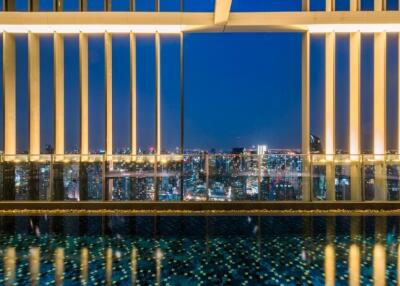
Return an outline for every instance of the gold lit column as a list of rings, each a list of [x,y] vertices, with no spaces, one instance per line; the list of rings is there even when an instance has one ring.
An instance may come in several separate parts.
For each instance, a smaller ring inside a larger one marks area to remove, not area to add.
[[[3,139],[4,141],[4,155],[16,155],[16,71],[15,48],[15,36],[9,33],[3,32],[3,97],[4,135]]]
[[[136,36],[132,31],[130,34],[130,73],[131,79],[130,79],[131,113],[131,154],[136,156],[137,152],[137,95],[136,72]]]
[[[310,36],[309,32],[304,32],[302,35],[302,101],[302,140],[301,151],[304,156],[303,160],[302,177],[302,191],[303,201],[310,201],[311,197],[310,159],[309,154],[310,156],[310,104],[309,81],[310,71],[309,67],[310,59]]]
[[[310,0],[301,0],[302,2],[301,1],[302,5],[302,11],[310,11]],[[326,0],[328,1],[330,0]]]
[[[28,78],[29,82],[28,86],[29,90],[29,155],[40,155],[40,42],[39,35],[28,32]]]
[[[351,164],[350,167],[350,176],[351,200],[356,201],[360,201],[362,198],[361,189],[361,166],[360,162],[361,146],[360,134],[361,124],[360,122],[361,118],[360,97],[361,93],[360,83],[361,75],[361,36],[360,32],[350,33],[349,42],[349,147]],[[357,6],[353,7],[357,9]]]
[[[335,11],[335,0],[325,0],[325,11],[329,12],[331,11]]]
[[[387,196],[386,171],[385,158],[384,156],[386,152],[386,32],[374,33],[374,110],[374,131],[374,153],[376,162],[375,167],[375,200],[386,200]]]
[[[155,38],[155,53],[156,65],[155,69],[156,77],[156,153],[157,155],[161,155],[161,63],[160,42],[160,34],[156,31]]]
[[[374,11],[382,11],[386,9],[386,0],[374,0]]]
[[[106,128],[105,129],[106,134],[105,147],[106,155],[113,155],[113,136],[112,123],[113,125],[112,118],[112,36],[110,33],[106,32],[104,36],[105,50],[105,105],[106,103],[105,110],[106,110],[105,115]]]
[[[87,35],[81,32],[79,35],[79,57],[80,61],[79,65],[80,75],[80,152],[84,155],[88,155],[89,151],[89,120],[88,115],[89,111],[88,100],[88,39]]]
[[[325,35],[325,144],[326,160],[327,196],[327,200],[335,200],[335,171],[334,154],[336,153],[335,142],[335,46],[336,42],[335,37],[335,32],[330,32]]]
[[[361,9],[361,0],[350,0],[350,9],[348,10],[353,11],[360,11]]]
[[[53,39],[54,51],[54,115],[54,143],[55,145],[54,152],[56,155],[60,155],[64,154],[65,150],[64,144],[65,140],[64,125],[65,127],[64,118],[64,39],[63,35],[58,33],[54,33]]]

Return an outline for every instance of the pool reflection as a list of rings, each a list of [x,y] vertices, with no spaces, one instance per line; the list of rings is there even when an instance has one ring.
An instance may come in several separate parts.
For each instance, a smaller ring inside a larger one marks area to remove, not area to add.
[[[60,219],[39,217],[33,219],[13,216],[12,220],[5,218],[8,230],[3,229],[0,238],[0,252],[3,257],[0,272],[0,284],[7,285],[113,285],[117,282],[121,285],[164,284],[198,284],[202,281],[207,284],[256,284],[260,282],[270,285],[280,284],[291,285],[307,284],[320,285],[391,285],[395,283],[400,272],[400,240],[399,233],[400,219],[396,217],[171,217],[127,217],[123,219],[111,217],[88,217],[84,219],[71,217],[89,227],[96,223],[98,234],[72,231],[66,228],[59,229],[49,226]],[[63,217],[61,222],[66,223],[69,217]],[[145,231],[139,227],[148,227]]]

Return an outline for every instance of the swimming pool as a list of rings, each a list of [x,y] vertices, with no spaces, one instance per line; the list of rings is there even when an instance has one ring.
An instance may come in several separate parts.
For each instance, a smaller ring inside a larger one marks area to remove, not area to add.
[[[32,283],[38,285],[152,285],[157,283],[164,285],[347,285],[351,282],[355,285],[380,285],[385,279],[389,285],[397,282],[400,217],[372,216],[332,216],[324,217],[302,216],[72,216],[2,216],[0,220],[0,285],[28,285]]]

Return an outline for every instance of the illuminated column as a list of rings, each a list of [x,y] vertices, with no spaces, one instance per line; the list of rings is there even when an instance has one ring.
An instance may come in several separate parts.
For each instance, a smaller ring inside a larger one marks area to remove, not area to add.
[[[327,155],[326,157],[327,161],[326,166],[327,190],[327,200],[335,200],[335,173],[334,154],[336,153],[335,142],[335,42],[335,32],[330,32],[325,35],[325,151]]]
[[[310,104],[309,81],[310,70],[309,68],[310,58],[309,60],[310,52],[310,36],[309,32],[304,32],[302,35],[302,141],[301,152],[305,157],[303,158],[302,179],[302,191],[303,201],[310,201],[311,197],[311,189],[310,166],[310,160],[309,156],[310,152]]]
[[[374,0],[374,11],[382,11],[386,9],[386,0]]]
[[[386,153],[386,32],[374,33],[374,131],[374,153],[376,162],[375,169],[375,200],[386,200],[387,196],[386,170],[384,154]]]
[[[330,286],[334,286],[335,284],[335,269],[336,271],[335,263],[336,265],[335,258],[335,248],[333,244],[329,243],[325,248],[325,261],[324,265],[325,271],[325,285]]]
[[[155,63],[156,65],[155,69],[156,83],[156,154],[159,155],[161,154],[161,65],[161,61],[160,56],[161,58],[160,49],[160,36],[158,32],[156,32],[155,37]]]
[[[79,10],[82,11],[87,11],[87,0],[79,0]]]
[[[28,84],[29,92],[29,155],[40,155],[40,46],[39,35],[28,32],[28,75],[29,85]]]
[[[361,179],[361,166],[360,161],[361,147],[360,134],[361,124],[360,122],[361,118],[360,97],[361,93],[360,89],[361,53],[361,36],[360,32],[350,33],[349,42],[349,150],[351,162],[350,169],[350,178],[351,200],[358,201],[362,200],[361,188],[362,184]]]
[[[350,0],[350,11],[360,11],[361,9],[361,0]]]
[[[104,10],[107,11],[112,11],[112,1],[110,0],[104,0]]]
[[[28,3],[28,11],[34,12],[39,11],[39,0],[29,0]]]
[[[301,1],[302,5],[302,11],[310,11],[310,0],[301,0],[302,2]],[[325,1],[330,1],[328,0],[327,0]]]
[[[55,11],[63,11],[63,6],[64,0],[54,0],[54,4],[53,9]]]
[[[398,112],[398,148],[398,154],[400,154],[400,112]],[[400,33],[398,33],[398,55],[400,59]],[[398,89],[398,111],[400,111],[400,86]],[[400,83],[400,64],[398,64],[398,83]],[[399,2],[399,11],[400,9],[400,0]]]
[[[3,138],[4,142],[4,155],[12,155],[16,154],[16,71],[15,48],[15,36],[9,33],[3,32],[3,113],[4,134]]]
[[[54,121],[54,145],[55,143],[54,152],[57,155],[62,155],[65,151],[64,146],[65,142],[64,135],[64,125],[65,127],[64,118],[64,39],[63,35],[58,33],[54,33],[53,39],[54,51]]]
[[[79,62],[80,76],[80,153],[86,155],[89,153],[89,147],[88,134],[89,130],[88,121],[88,75],[88,39],[86,34],[80,33],[79,36],[79,56],[80,64]]]
[[[136,156],[137,152],[137,95],[136,72],[136,36],[132,31],[130,34],[130,74],[131,78],[130,81],[131,111],[131,154]]]
[[[3,0],[3,10],[6,11],[15,11],[15,0]]]
[[[113,147],[112,112],[112,35],[107,32],[104,34],[105,54],[105,118],[105,122],[106,126],[105,130],[106,134],[105,143],[105,147],[106,155],[113,155]]]
[[[326,0],[325,3],[326,1],[325,7],[325,11],[335,11],[335,0]]]

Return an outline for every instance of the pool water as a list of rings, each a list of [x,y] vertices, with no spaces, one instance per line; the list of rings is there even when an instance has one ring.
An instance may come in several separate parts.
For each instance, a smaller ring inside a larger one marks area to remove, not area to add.
[[[369,217],[254,216],[60,216],[0,216],[0,285],[217,285],[382,285],[385,281],[389,286],[397,282],[400,217]]]

